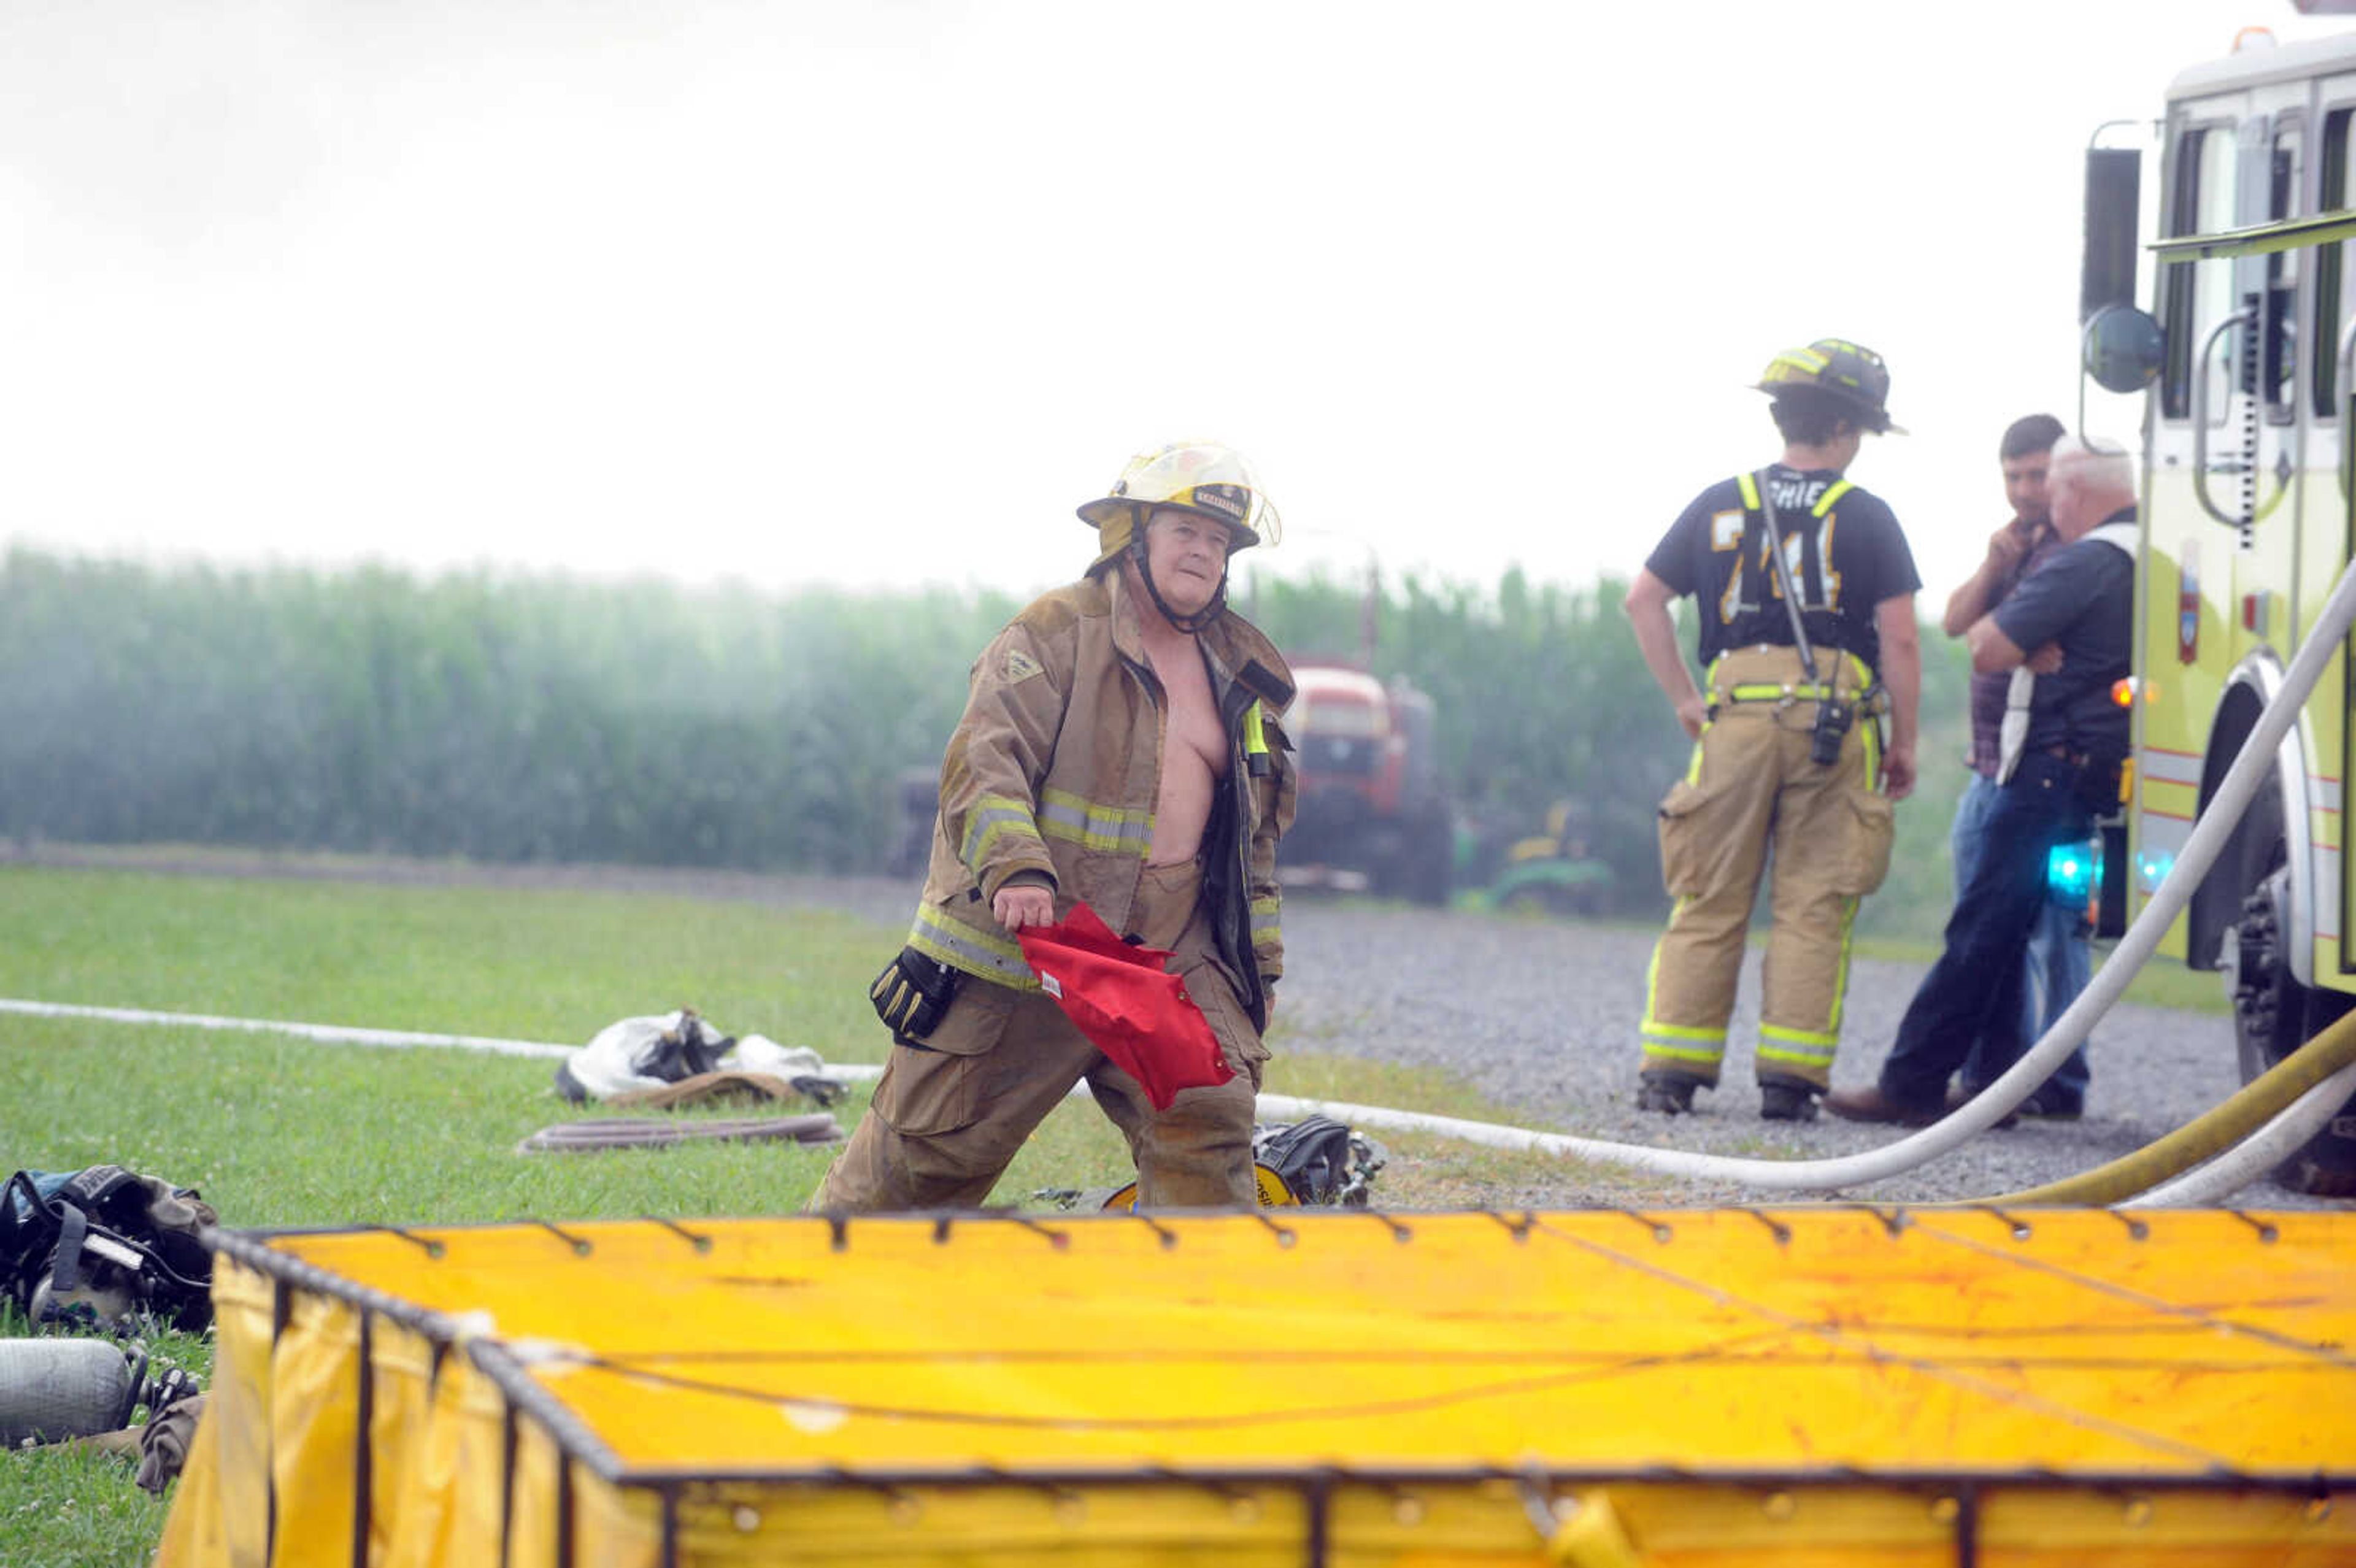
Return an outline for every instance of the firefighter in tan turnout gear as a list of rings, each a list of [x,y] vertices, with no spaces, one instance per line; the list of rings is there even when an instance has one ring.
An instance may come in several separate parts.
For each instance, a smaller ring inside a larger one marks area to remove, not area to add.
[[[1689,505],[1647,559],[1624,603],[1645,660],[1694,744],[1690,765],[1659,806],[1664,884],[1676,901],[1651,965],[1642,1033],[1640,1108],[1673,1115],[1689,1110],[1695,1090],[1718,1084],[1757,886],[1772,858],[1772,913],[1756,1061],[1762,1118],[1808,1120],[1827,1083],[1841,1023],[1851,928],[1859,900],[1880,883],[1889,864],[1895,802],[1912,788],[1921,655],[1912,597],[1920,583],[1906,541],[1889,507],[1843,477],[1867,432],[1895,432],[1886,408],[1889,375],[1878,355],[1833,338],[1777,356],[1760,382],[1785,445],[1780,463],[1715,484]],[[1699,684],[1679,655],[1670,606],[1687,593],[1697,601]]]
[[[878,1211],[980,1206],[1029,1134],[1081,1079],[1128,1140],[1137,1168],[1140,1206],[1197,1207],[1257,1204],[1251,1136],[1273,987],[1283,967],[1274,854],[1294,808],[1294,768],[1275,718],[1293,697],[1290,670],[1270,642],[1224,603],[1228,556],[1275,536],[1279,521],[1246,461],[1221,445],[1177,444],[1131,461],[1108,495],[1078,508],[1101,545],[1083,580],[1032,603],[989,646],[972,670],[968,705],[946,751],[927,880],[905,947],[878,978],[872,995],[896,1043],[869,1109],[811,1202],[813,1210]],[[1166,950],[1236,1076],[1221,1086],[1187,1088],[1158,1114],[1141,1085],[1099,1053],[1042,988],[1012,933],[1059,919],[1083,901],[1115,932]]]

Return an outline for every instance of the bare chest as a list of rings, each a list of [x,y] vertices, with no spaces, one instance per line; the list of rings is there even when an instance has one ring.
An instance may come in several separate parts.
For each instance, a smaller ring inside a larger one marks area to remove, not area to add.
[[[1166,704],[1165,765],[1192,763],[1214,776],[1224,776],[1227,764],[1226,739],[1219,722],[1207,676],[1198,653],[1189,644],[1153,657],[1154,667],[1163,688]]]

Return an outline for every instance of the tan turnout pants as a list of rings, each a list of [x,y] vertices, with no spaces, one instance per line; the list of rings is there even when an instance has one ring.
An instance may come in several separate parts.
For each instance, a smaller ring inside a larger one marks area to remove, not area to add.
[[[1707,691],[1717,709],[1695,746],[1688,773],[1669,790],[1658,812],[1665,888],[1676,901],[1652,961],[1642,1034],[1644,1071],[1676,1072],[1714,1086],[1719,1081],[1753,905],[1772,847],[1772,927],[1764,965],[1756,1073],[1762,1082],[1783,1080],[1827,1087],[1840,1029],[1853,920],[1860,897],[1879,886],[1887,870],[1894,819],[1891,802],[1876,789],[1881,760],[1873,720],[1860,713],[1850,726],[1836,765],[1820,767],[1809,756],[1815,700],[1758,695],[1762,688],[1805,688],[1795,651],[1785,645],[1730,650],[1712,666]],[[1837,691],[1847,698],[1866,684],[1864,667],[1849,655],[1817,649],[1820,683],[1839,671]]]
[[[1224,1085],[1183,1090],[1166,1111],[1155,1112],[1141,1085],[1102,1055],[1043,991],[1019,991],[968,976],[924,1049],[895,1046],[867,1112],[810,1202],[812,1211],[880,1211],[980,1207],[1023,1142],[1076,1083],[1086,1079],[1098,1106],[1126,1137],[1137,1169],[1139,1207],[1258,1206],[1251,1143],[1257,1093],[1267,1052],[1216,958],[1208,913],[1200,907],[1200,867],[1191,862],[1145,869],[1130,928],[1149,946],[1175,950],[1170,965],[1205,1015],[1236,1077]]]

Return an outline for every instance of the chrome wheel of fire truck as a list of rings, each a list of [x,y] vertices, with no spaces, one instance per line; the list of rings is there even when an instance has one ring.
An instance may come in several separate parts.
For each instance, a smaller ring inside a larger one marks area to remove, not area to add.
[[[2246,896],[2233,940],[2234,968],[2232,994],[2242,1077],[2246,1083],[2278,1063],[2349,1008],[2348,999],[2299,984],[2290,973],[2283,931],[2283,914],[2288,892],[2288,869],[2278,867]],[[2275,1179],[2297,1191],[2329,1196],[2356,1196],[2356,1103],[2351,1103],[2314,1137],[2276,1169]]]

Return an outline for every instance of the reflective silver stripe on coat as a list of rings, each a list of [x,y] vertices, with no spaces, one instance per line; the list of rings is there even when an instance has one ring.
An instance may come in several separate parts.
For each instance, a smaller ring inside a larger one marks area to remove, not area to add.
[[[1149,851],[1154,819],[1152,811],[1104,806],[1068,792],[1051,789],[1043,792],[1039,817],[1040,828],[1046,836],[1080,844],[1091,849],[1144,855]]]
[[[1257,947],[1268,942],[1280,940],[1280,898],[1271,896],[1253,899],[1250,904],[1250,930],[1253,944]]]
[[[981,795],[969,814],[960,858],[979,880],[991,848],[1001,834],[1012,830],[1035,841],[1041,838],[1040,829],[1027,804],[1001,795]]]
[[[1015,943],[989,935],[956,921],[934,904],[920,905],[906,944],[958,969],[1022,989],[1038,989],[1038,980]]]

